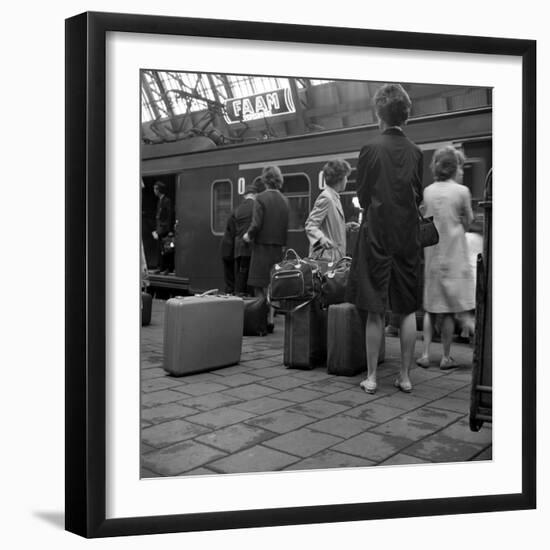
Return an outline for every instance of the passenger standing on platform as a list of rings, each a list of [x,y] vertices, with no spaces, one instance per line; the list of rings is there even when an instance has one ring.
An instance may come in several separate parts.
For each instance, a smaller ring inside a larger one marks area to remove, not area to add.
[[[439,235],[439,244],[424,249],[425,256],[424,317],[424,351],[416,363],[423,367],[429,367],[429,354],[432,337],[433,314],[443,314],[441,330],[441,339],[443,347],[443,356],[440,362],[440,368],[444,370],[459,366],[451,356],[450,351],[455,325],[454,316],[475,309],[475,285],[474,272],[471,268],[467,243],[465,233],[473,219],[470,190],[462,184],[464,158],[462,154],[451,146],[440,148],[434,153],[431,166],[436,181],[424,189],[424,200],[425,216],[433,216]]]
[[[236,233],[235,212],[232,212],[227,220],[225,230],[221,241],[220,248],[224,271],[225,294],[233,294],[235,290],[235,237]]]
[[[326,187],[318,197],[305,223],[305,230],[310,243],[309,255],[336,261],[346,255],[346,222],[339,194],[345,190],[347,182],[347,178],[351,172],[351,166],[345,160],[336,159],[328,162],[323,168],[324,179]]]
[[[377,363],[384,326],[384,313],[387,308],[399,315],[400,325],[401,363],[400,374],[393,384],[401,390],[409,393],[412,389],[409,372],[413,360],[416,335],[415,311],[421,306],[418,293],[421,253],[417,206],[422,197],[423,156],[420,148],[407,138],[402,129],[408,118],[411,107],[410,97],[399,84],[389,84],[381,87],[373,97],[381,134],[361,149],[357,167],[358,199],[365,213],[359,233],[356,253],[353,258],[348,286],[348,299],[360,309],[368,312],[366,326],[366,337],[368,377],[359,384],[368,393],[375,393],[377,388]]]
[[[244,200],[237,208],[234,215],[236,228],[235,243],[235,290],[236,294],[241,295],[248,294],[248,287],[247,283],[249,274],[251,255],[251,247],[250,243],[244,241],[243,237],[251,224],[255,197],[257,194],[265,189],[264,185],[259,179],[251,184],[245,189]]]
[[[280,191],[283,185],[283,176],[278,166],[267,166],[262,171],[261,180],[267,189],[257,195],[254,203],[252,221],[247,231],[243,236],[244,241],[253,243],[248,281],[248,285],[254,287],[255,297],[265,297],[270,280],[270,272],[274,264],[281,262],[283,255],[283,247],[286,246],[289,215],[288,201]],[[270,309],[268,324],[268,332],[273,332],[274,311]]]
[[[168,273],[171,267],[169,263],[173,256],[169,257],[165,253],[163,245],[163,239],[167,237],[171,230],[172,207],[171,200],[166,196],[164,183],[157,181],[154,185],[154,193],[157,198],[156,221],[156,227],[152,234],[157,243],[158,259],[158,265],[155,272],[158,273],[162,271]]]

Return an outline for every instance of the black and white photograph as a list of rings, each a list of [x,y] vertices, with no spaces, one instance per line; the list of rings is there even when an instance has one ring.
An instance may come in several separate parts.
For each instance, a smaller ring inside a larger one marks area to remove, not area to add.
[[[467,84],[428,82],[344,80],[264,74],[233,74],[148,68],[140,70],[140,144],[141,234],[131,246],[140,247],[141,317],[140,344],[140,479],[152,478],[402,466],[491,461],[493,457],[492,410],[493,395],[492,238],[493,180],[493,88]]]

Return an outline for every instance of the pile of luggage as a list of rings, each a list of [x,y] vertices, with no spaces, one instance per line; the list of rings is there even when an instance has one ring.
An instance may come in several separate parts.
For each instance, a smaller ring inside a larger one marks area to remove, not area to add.
[[[243,335],[266,335],[269,305],[285,315],[283,363],[289,368],[304,369],[326,366],[328,372],[335,375],[352,376],[366,370],[365,319],[353,305],[345,302],[345,292],[352,258],[345,257],[336,262],[317,258],[301,258],[290,248],[281,262],[273,267],[267,301],[263,299],[221,295],[214,291],[194,296],[172,298],[166,302],[164,322],[164,369],[171,374],[178,376],[229,366],[239,362]]]
[[[325,365],[329,374],[353,376],[366,370],[365,327],[366,319],[353,304],[345,302],[345,293],[351,265],[351,258],[345,257],[336,262],[317,258],[300,258],[294,250],[288,249],[282,262],[274,266],[272,271],[269,298],[285,315],[284,352],[283,364],[289,368],[310,369]]]

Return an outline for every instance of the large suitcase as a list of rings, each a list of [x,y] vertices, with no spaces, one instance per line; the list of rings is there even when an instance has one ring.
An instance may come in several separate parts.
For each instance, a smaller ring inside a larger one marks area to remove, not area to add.
[[[284,345],[283,364],[290,368],[309,370],[326,364],[326,311],[321,308],[317,300],[300,304],[285,314]]]
[[[254,298],[244,297],[244,317],[243,336],[265,336],[267,333],[267,323],[269,308],[266,298]]]
[[[151,321],[152,305],[152,297],[149,293],[143,292],[141,294],[141,325],[145,326],[149,325]]]
[[[235,364],[240,361],[242,341],[244,302],[240,297],[203,295],[204,296],[179,297],[170,299],[166,302],[164,322],[164,355],[163,368],[171,374],[177,376],[214,369]]]
[[[354,376],[367,370],[365,331],[366,315],[361,313],[352,303],[329,305],[327,324],[327,373],[342,376]],[[385,340],[383,336],[379,353],[379,363],[384,360],[385,352]]]

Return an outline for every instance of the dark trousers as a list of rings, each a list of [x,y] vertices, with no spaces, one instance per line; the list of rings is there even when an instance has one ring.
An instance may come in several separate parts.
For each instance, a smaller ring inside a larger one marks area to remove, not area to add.
[[[251,256],[241,256],[236,258],[235,263],[236,278],[235,289],[236,294],[251,294],[251,288],[247,284],[250,266]]]
[[[160,271],[164,271],[173,272],[175,267],[175,256],[174,251],[165,252],[163,246],[162,240],[160,237],[157,241],[158,263],[157,267]]]
[[[163,271],[173,272],[175,269],[175,256],[173,251],[169,252],[165,252],[164,254],[161,254],[160,269]]]
[[[235,260],[232,258],[222,258],[223,262],[224,269],[224,273],[225,293],[230,294],[234,293],[235,289]]]

